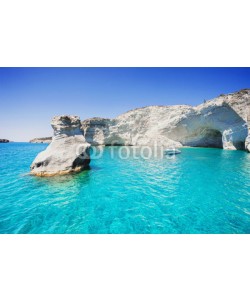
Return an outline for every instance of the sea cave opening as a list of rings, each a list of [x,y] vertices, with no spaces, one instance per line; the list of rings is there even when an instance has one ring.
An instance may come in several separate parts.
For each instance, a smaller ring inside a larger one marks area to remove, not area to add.
[[[195,137],[190,137],[188,141],[185,142],[186,147],[187,146],[198,147],[204,147],[219,148],[223,148],[222,133],[218,130],[207,128],[204,129],[202,129],[197,133],[196,133]]]

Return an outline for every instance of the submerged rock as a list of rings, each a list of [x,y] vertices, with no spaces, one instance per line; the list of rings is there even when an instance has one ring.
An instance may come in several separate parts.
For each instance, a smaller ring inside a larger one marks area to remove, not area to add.
[[[94,118],[86,120],[82,122],[86,141],[94,145],[127,145],[140,146],[155,145],[168,147],[171,146],[179,147],[183,146],[204,147],[215,147],[234,150],[239,149],[245,149],[245,142],[248,134],[246,109],[250,106],[250,89],[245,89],[238,92],[220,96],[195,107],[185,105],[163,106],[152,106],[136,109],[123,114],[114,119],[108,119]]]
[[[64,115],[54,117],[51,124],[54,131],[54,135],[50,144],[46,149],[37,155],[31,166],[31,174],[39,176],[48,176],[59,175],[78,172],[87,168],[90,162],[90,158],[89,154],[90,146],[84,138],[79,117]]]

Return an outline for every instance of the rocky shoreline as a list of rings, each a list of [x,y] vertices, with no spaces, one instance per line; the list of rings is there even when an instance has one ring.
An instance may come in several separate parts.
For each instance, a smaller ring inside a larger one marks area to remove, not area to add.
[[[92,145],[129,145],[133,146],[162,145],[166,147],[172,146],[179,147],[187,146],[196,147],[213,147],[231,150],[249,150],[250,146],[249,127],[250,129],[250,89],[244,89],[237,92],[223,95],[194,107],[186,105],[162,106],[151,106],[135,109],[121,115],[114,119],[100,118],[93,118],[82,121],[82,125],[86,141]]]
[[[195,107],[186,105],[162,106],[151,106],[135,109],[127,112],[113,119],[97,117],[88,119],[82,121],[82,128],[84,136],[87,142],[94,146],[124,145],[129,146],[138,146],[157,145],[181,147],[187,146],[192,147],[213,147],[231,150],[250,150],[250,89],[244,89],[237,92],[219,96]],[[36,138],[30,141],[32,143],[50,143],[52,139],[50,136],[45,138]]]
[[[0,143],[8,143],[11,142],[7,139],[0,139]]]
[[[223,95],[194,107],[186,105],[162,106],[150,106],[133,110],[123,114],[114,119],[100,118],[93,118],[82,121],[76,116],[70,116],[66,115],[53,117],[51,124],[54,130],[54,134],[53,138],[37,138],[30,141],[34,143],[45,142],[50,142],[49,146],[37,156],[31,166],[31,174],[39,176],[51,176],[78,172],[88,167],[90,161],[89,150],[91,145],[98,146],[122,145],[127,146],[145,146],[182,147],[208,147],[221,148],[229,150],[245,150],[250,152],[250,89],[245,89],[234,93]]]

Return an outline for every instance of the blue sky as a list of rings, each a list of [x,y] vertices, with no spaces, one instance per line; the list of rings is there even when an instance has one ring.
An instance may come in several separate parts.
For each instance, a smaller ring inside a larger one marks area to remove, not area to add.
[[[131,109],[151,105],[170,105],[181,104],[198,105],[206,99],[213,98],[223,93],[229,93],[245,88],[250,88],[250,68],[0,68],[0,138],[5,138],[16,141],[27,141],[32,138],[52,135],[52,130],[50,126],[50,120],[54,115],[67,114],[79,115],[83,119],[93,117],[114,117]]]

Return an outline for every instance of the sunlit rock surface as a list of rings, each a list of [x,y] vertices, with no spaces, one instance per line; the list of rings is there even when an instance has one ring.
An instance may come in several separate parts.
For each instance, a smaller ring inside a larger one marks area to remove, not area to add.
[[[248,152],[250,152],[250,107],[248,107],[247,114],[247,119],[248,131],[248,135],[245,142],[245,147]]]
[[[165,106],[151,106],[132,110],[121,115],[114,119],[95,118],[84,120],[82,124],[86,141],[93,145],[137,145],[141,146],[145,145],[172,146],[179,147],[183,146],[204,147],[216,147],[233,150],[238,149],[245,149],[245,143],[248,135],[247,116],[247,110],[250,105],[250,89],[245,89],[238,92],[220,96],[195,107],[185,105]]]
[[[54,135],[51,144],[35,158],[31,166],[31,174],[39,176],[48,176],[59,175],[77,172],[87,168],[90,162],[89,151],[90,146],[84,138],[79,117],[64,115],[54,117],[51,124],[54,131]]]

